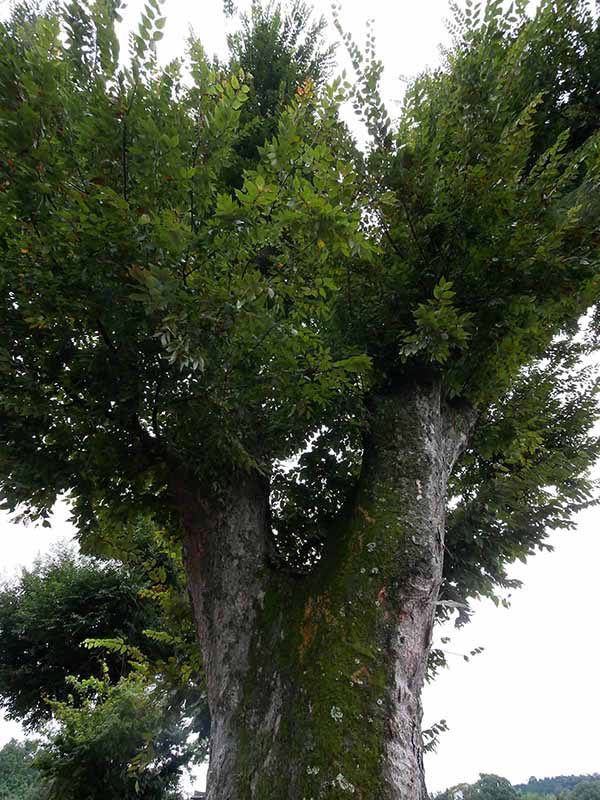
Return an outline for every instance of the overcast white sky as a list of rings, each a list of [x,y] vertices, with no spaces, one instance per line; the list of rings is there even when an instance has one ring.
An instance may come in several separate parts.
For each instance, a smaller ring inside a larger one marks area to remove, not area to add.
[[[449,655],[451,668],[443,672],[425,691],[425,726],[445,717],[451,730],[442,735],[437,753],[426,757],[429,790],[439,790],[458,782],[475,780],[479,772],[495,772],[515,782],[526,781],[530,775],[572,774],[600,771],[597,728],[600,717],[600,695],[597,684],[600,649],[596,612],[598,587],[597,570],[600,562],[599,511],[591,510],[579,515],[577,532],[554,534],[551,540],[556,549],[513,569],[513,575],[525,581],[525,588],[515,593],[511,609],[497,609],[491,604],[480,604],[473,622],[454,636],[447,649],[460,654],[482,645],[486,651],[467,664],[459,655]],[[410,75],[439,61],[438,43],[448,40],[443,21],[448,14],[448,0],[395,0],[371,0],[368,4],[354,0],[340,0],[344,25],[362,41],[367,17],[373,18],[380,56],[386,67],[385,92],[392,115],[402,95],[401,75]],[[181,54],[190,23],[208,51],[224,53],[226,25],[221,12],[221,0],[191,3],[180,0],[166,0],[165,9],[168,20],[160,52],[163,61]],[[14,573],[18,565],[30,564],[38,551],[47,551],[58,538],[72,535],[64,506],[58,509],[53,530],[10,525],[6,517],[0,516],[0,565],[4,576]],[[0,746],[19,731],[16,725],[0,721]],[[142,7],[140,0],[130,0],[124,24],[131,25]],[[327,0],[316,0],[315,7],[330,17]]]

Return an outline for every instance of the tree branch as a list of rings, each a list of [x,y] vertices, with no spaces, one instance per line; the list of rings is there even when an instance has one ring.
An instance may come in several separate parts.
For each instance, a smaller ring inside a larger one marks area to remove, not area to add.
[[[100,318],[96,318],[97,325],[98,327],[98,331],[107,347],[114,353],[118,352],[118,348],[112,341],[105,327]]]

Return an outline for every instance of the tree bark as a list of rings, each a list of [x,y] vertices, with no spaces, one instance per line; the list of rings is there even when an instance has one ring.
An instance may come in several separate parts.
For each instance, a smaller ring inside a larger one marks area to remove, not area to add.
[[[452,409],[443,399],[438,384],[414,384],[373,400],[360,481],[351,504],[344,511],[315,572],[301,580],[283,576],[268,568],[269,530],[268,489],[264,482],[252,477],[227,490],[217,512],[207,510],[195,496],[180,491],[179,501],[186,533],[185,564],[204,659],[212,721],[207,800],[314,800],[355,797],[364,800],[423,800],[427,797],[423,773],[420,702],[442,572],[447,482],[457,456],[466,444],[472,419],[471,411]]]
[[[269,493],[267,481],[256,475],[239,477],[231,486],[223,487],[219,497],[205,496],[188,476],[178,476],[174,482],[174,494],[181,518],[183,531],[183,558],[207,683],[208,702],[211,714],[210,753],[210,771],[217,779],[209,798],[237,798],[234,779],[237,773],[240,747],[238,724],[239,709],[243,701],[245,681],[250,672],[250,649],[263,588],[270,533]]]

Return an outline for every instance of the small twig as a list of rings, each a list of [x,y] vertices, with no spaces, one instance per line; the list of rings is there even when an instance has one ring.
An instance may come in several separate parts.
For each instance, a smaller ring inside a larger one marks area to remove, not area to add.
[[[118,347],[114,345],[107,331],[100,318],[97,318],[96,321],[98,326],[98,330],[104,342],[109,349],[114,353],[118,352]]]
[[[158,408],[161,386],[162,388],[162,372],[157,380],[156,385],[154,396],[152,415],[152,424],[155,435],[158,441],[161,438],[159,422],[158,421]]]
[[[415,228],[409,208],[406,202],[399,192],[399,199],[402,205],[412,236],[419,251],[422,260],[425,266],[427,263],[426,256]]]
[[[123,197],[126,202],[128,202],[128,182],[129,178],[128,173],[127,134],[127,127],[126,116],[122,123],[122,139],[121,146],[122,168],[123,190]]]

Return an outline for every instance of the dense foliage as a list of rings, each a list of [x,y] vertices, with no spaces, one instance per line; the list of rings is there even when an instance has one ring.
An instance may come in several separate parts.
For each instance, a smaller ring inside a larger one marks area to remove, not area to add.
[[[570,793],[570,800],[598,800],[600,797],[600,779],[592,780],[580,782],[574,787]]]
[[[60,41],[58,18],[16,19],[4,30],[2,75],[8,118],[3,130],[4,169],[12,175],[4,189],[3,265],[17,265],[17,286],[3,273],[7,317],[2,328],[10,337],[3,341],[3,441],[7,447],[19,428],[30,443],[18,454],[3,448],[6,502],[25,501],[29,456],[41,487],[30,509],[44,516],[60,490],[72,490],[81,531],[153,510],[165,519],[168,476],[183,463],[212,482],[231,464],[252,463],[289,454],[304,440],[306,420],[319,419],[344,390],[354,395],[355,375],[368,364],[343,345],[334,348],[323,339],[329,299],[338,290],[333,277],[358,221],[358,213],[345,210],[342,196],[351,201],[352,174],[340,184],[336,163],[335,90],[320,98],[299,96],[280,118],[278,135],[263,153],[259,172],[248,174],[244,189],[231,197],[224,179],[233,158],[241,110],[250,93],[239,72],[224,80],[209,66],[198,44],[190,52],[194,86],[184,86],[177,63],[158,71],[150,49],[155,22],[141,31],[130,70],[118,73],[106,19],[88,17],[86,35],[98,38],[98,58],[91,61],[80,28],[69,30],[66,45]],[[12,324],[19,319],[21,344],[44,357],[38,366],[62,384],[58,394],[39,392],[12,359]],[[14,228],[15,203],[28,206],[26,228]],[[21,81],[33,82],[27,92],[37,111],[22,99]],[[22,271],[29,256],[40,266]],[[35,407],[40,424],[25,420]],[[209,445],[198,452],[195,443],[198,436]],[[41,431],[49,422],[53,431],[51,440]],[[48,62],[47,51],[65,54]]]
[[[595,773],[588,775],[567,775],[539,778],[534,776],[530,777],[527,783],[520,784],[515,786],[516,790],[522,795],[560,795],[573,789],[578,785],[590,782],[597,783],[600,781],[600,775]]]
[[[0,592],[0,697],[9,717],[19,719],[32,726],[50,714],[46,699],[65,700],[69,691],[65,683],[65,676],[100,677],[102,673],[101,660],[97,652],[84,646],[85,639],[121,639],[144,650],[153,659],[166,654],[142,632],[160,626],[154,603],[139,596],[144,584],[141,574],[136,575],[117,564],[89,558],[79,558],[66,549],[46,559],[37,561],[31,569],[24,570],[19,577],[5,583]],[[128,670],[128,662],[119,653],[104,653],[109,673],[115,680]]]
[[[507,779],[493,774],[480,774],[479,780],[472,784],[460,784],[445,791],[437,796],[438,800],[478,800],[517,800],[517,792]]]
[[[190,730],[179,717],[173,715],[164,694],[148,686],[142,676],[131,675],[112,685],[104,679],[89,678],[83,681],[70,680],[70,687],[73,695],[67,703],[52,702],[55,725],[49,731],[49,741],[39,752],[35,764],[44,779],[46,797],[50,800],[104,800],[109,797],[125,800],[172,800],[181,796],[178,791],[181,768],[188,765],[192,757],[193,746],[188,740]]]
[[[325,45],[326,22],[324,18],[312,19],[312,8],[300,0],[294,0],[285,10],[273,3],[266,5],[253,0],[249,14],[241,14],[239,29],[228,38],[231,57],[230,69],[240,69],[249,77],[251,90],[246,101],[240,110],[239,129],[233,148],[235,155],[230,171],[230,179],[233,185],[242,185],[244,168],[256,167],[258,149],[276,134],[280,116],[293,99],[299,87],[312,91],[323,87],[334,65],[334,47]]]
[[[0,800],[35,800],[40,797],[41,781],[39,774],[33,766],[34,758],[39,745],[35,742],[31,741],[20,742],[13,739],[0,749]]]
[[[209,724],[205,691],[195,650],[190,610],[183,588],[180,567],[156,534],[140,528],[120,549],[122,562],[75,555],[64,547],[5,585],[0,595],[0,697],[9,717],[19,720],[42,736],[38,757],[34,764],[18,748],[13,755],[21,757],[25,776],[37,775],[33,766],[41,766],[56,797],[65,797],[63,782],[68,780],[73,796],[85,797],[87,783],[101,761],[107,783],[124,788],[144,784],[147,797],[161,796],[166,787],[177,788],[180,768],[204,756]],[[6,768],[19,779],[20,772],[9,764]],[[79,768],[73,772],[72,759],[76,760]],[[34,789],[41,782],[30,778]]]
[[[377,280],[353,278],[352,322],[364,328],[364,347],[389,383],[420,369],[442,373],[450,393],[473,400],[480,408],[479,427],[450,488],[455,500],[448,518],[445,599],[462,603],[472,594],[494,595],[494,586],[508,586],[505,565],[541,546],[547,529],[569,527],[572,513],[589,494],[590,484],[579,479],[597,454],[597,443],[589,434],[588,422],[596,411],[594,371],[573,372],[586,347],[572,340],[579,316],[597,296],[599,220],[597,107],[600,31],[586,3],[541,3],[535,18],[527,18],[522,2],[504,17],[497,2],[458,13],[454,45],[443,68],[419,77],[408,90],[394,146],[374,151],[370,162],[389,191],[378,195],[383,256],[377,263]],[[373,111],[371,125],[384,144],[391,132],[387,119]],[[374,60],[363,71],[368,77],[380,67]]]
[[[598,247],[597,137],[598,27],[585,2],[542,3],[535,17],[501,15],[499,3],[489,3],[480,23],[467,14],[443,68],[418,78],[410,88],[397,130],[370,103],[376,95],[378,62],[356,63],[364,90],[360,97],[374,140],[368,159],[357,156],[336,116],[343,89],[306,84],[277,119],[277,135],[266,144],[238,190],[232,177],[244,109],[254,101],[243,68],[224,78],[194,42],[189,55],[193,84],[184,83],[178,61],[159,69],[153,50],[164,23],[151,3],[133,42],[129,67],[119,69],[112,5],[100,12],[79,4],[76,19],[16,13],[2,28],[3,188],[1,197],[2,273],[2,466],[5,506],[24,503],[31,515],[46,517],[58,493],[71,492],[81,535],[126,524],[144,512],[172,529],[170,478],[188,470],[208,487],[227,482],[232,469],[254,466],[268,475],[274,463],[312,445],[295,470],[274,482],[280,550],[293,567],[303,568],[318,554],[328,523],[351,491],[361,460],[362,399],[421,372],[439,375],[451,395],[480,405],[480,424],[452,488],[459,500],[449,520],[445,597],[456,602],[506,583],[505,565],[541,545],[547,527],[564,526],[591,493],[584,475],[598,448],[588,434],[595,409],[593,375],[572,376],[585,345],[571,340],[579,318],[596,298]],[[235,37],[233,64],[250,58],[247,32]],[[555,75],[566,75],[557,95]]]

